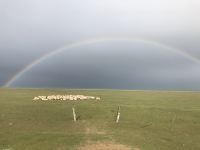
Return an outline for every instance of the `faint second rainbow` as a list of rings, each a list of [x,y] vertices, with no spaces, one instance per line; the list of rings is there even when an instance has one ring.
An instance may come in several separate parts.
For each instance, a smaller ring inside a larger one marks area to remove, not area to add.
[[[31,69],[33,67],[47,59],[52,56],[63,51],[74,48],[79,47],[80,47],[96,43],[107,41],[119,41],[136,42],[140,42],[144,44],[148,44],[170,51],[172,51],[196,63],[200,64],[200,59],[199,59],[194,56],[183,50],[178,49],[155,41],[145,39],[133,38],[126,38],[110,37],[107,37],[103,38],[95,38],[84,40],[77,42],[72,43],[60,48],[54,50],[40,57],[29,64],[16,73],[10,80],[8,80],[4,86],[4,87],[8,87],[10,86],[25,73]]]

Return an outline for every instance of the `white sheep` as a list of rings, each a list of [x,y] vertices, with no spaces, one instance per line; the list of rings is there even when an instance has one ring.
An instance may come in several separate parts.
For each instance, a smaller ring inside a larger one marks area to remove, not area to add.
[[[101,98],[100,97],[96,97],[96,100],[100,100]]]
[[[35,97],[34,96],[33,100],[39,100],[41,98]]]

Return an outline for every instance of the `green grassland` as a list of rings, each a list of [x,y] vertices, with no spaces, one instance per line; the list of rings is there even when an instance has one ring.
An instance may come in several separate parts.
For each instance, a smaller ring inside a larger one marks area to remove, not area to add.
[[[72,150],[89,142],[91,143],[108,141],[112,141],[142,150],[200,150],[200,93],[196,92],[178,92],[156,91],[133,91],[111,90],[75,90],[53,89],[2,89],[0,91],[0,150],[8,149],[13,150]],[[33,97],[40,95],[50,95],[52,94],[79,94],[95,96],[99,96],[103,99],[99,101],[92,100],[78,101],[32,101]],[[73,104],[75,106],[77,114],[80,118],[76,123],[73,122],[72,109]],[[118,105],[121,105],[121,116],[118,124],[115,123],[115,119]]]

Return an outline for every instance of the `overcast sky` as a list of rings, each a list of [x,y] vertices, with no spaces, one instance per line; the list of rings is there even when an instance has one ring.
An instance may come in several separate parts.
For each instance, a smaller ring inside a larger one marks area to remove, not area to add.
[[[16,73],[35,60],[48,53],[72,43],[89,39],[105,37],[124,38],[135,38],[149,40],[164,44],[177,49],[184,50],[194,57],[200,59],[200,0],[20,0],[16,1],[10,0],[0,0],[0,86],[4,86]],[[57,54],[36,65],[11,84],[11,87],[55,87],[78,88],[106,88],[129,89],[151,89],[174,90],[200,90],[200,62],[199,64],[185,57],[161,47],[142,42],[132,42],[115,40],[90,44],[70,49]]]

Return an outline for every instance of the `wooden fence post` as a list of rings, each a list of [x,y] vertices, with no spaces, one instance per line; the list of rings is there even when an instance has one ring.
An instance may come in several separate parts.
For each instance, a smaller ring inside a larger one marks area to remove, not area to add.
[[[73,117],[75,123],[76,121],[76,116],[75,109],[76,108],[72,107]]]
[[[120,106],[118,106],[117,116],[116,121],[117,124],[119,122],[120,114]]]

